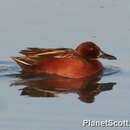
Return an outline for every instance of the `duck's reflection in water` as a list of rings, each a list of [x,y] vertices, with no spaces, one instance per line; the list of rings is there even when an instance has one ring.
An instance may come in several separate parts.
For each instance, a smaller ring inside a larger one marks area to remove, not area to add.
[[[59,77],[53,76],[47,76],[43,78],[40,77],[30,78],[29,79],[22,76],[21,78],[22,80],[14,82],[13,85],[24,85],[25,87],[19,90],[23,91],[21,93],[21,95],[27,95],[31,97],[57,97],[62,94],[73,93],[75,93],[79,95],[80,102],[81,101],[87,103],[93,103],[95,100],[95,96],[96,96],[102,92],[112,90],[113,86],[117,83],[113,82],[105,83],[98,83],[99,80],[100,82],[101,76],[100,78],[98,77],[89,78],[81,79],[72,79]]]

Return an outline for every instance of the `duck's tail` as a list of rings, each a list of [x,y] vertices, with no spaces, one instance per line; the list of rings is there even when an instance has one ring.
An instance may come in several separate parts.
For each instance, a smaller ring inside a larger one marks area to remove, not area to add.
[[[32,65],[28,60],[23,57],[10,57],[24,70],[25,70],[31,67],[32,67]]]

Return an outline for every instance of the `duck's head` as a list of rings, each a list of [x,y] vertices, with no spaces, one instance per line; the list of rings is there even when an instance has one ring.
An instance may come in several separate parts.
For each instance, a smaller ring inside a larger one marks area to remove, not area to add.
[[[116,60],[117,58],[116,57],[106,53],[99,48],[96,44],[90,41],[86,41],[88,42],[84,42],[79,45],[76,49],[76,51],[78,54],[86,59],[91,60],[91,59],[102,58],[112,60]]]

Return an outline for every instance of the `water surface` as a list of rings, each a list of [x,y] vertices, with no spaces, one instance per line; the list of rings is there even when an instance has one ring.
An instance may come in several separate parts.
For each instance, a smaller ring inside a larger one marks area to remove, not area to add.
[[[129,103],[130,93],[130,79],[129,81],[130,73],[130,58],[129,60],[130,39],[129,35],[130,31],[130,0],[108,0],[110,1],[100,0],[67,1],[59,0],[54,1],[38,0],[36,1],[32,0],[24,1],[11,0],[0,1],[0,14],[1,18],[0,23],[0,79],[1,86],[0,97],[0,130],[41,130],[45,129],[50,130],[69,130],[92,129],[90,128],[83,128],[82,124],[82,120],[86,119],[95,120],[130,120],[130,107]],[[106,51],[115,55],[119,59],[116,61],[109,61],[103,60],[104,65],[108,68],[105,75],[98,83],[115,83],[111,89],[100,93],[94,96],[94,101],[90,103],[83,102],[79,98],[79,93],[75,92],[65,93],[57,92],[57,97],[46,97],[40,96],[40,97],[25,95],[21,95],[22,89],[26,87],[19,77],[19,72],[20,68],[13,62],[10,59],[11,56],[17,55],[19,50],[29,47],[76,47],[80,42],[90,40],[94,41]],[[117,73],[112,73],[109,77],[107,72],[112,67],[117,67],[113,69],[119,72]],[[19,85],[11,85],[15,83],[19,83]],[[116,128],[108,128],[113,130]]]

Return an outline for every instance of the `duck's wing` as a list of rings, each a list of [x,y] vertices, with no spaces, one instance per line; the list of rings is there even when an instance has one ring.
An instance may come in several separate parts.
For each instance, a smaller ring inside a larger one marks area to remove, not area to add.
[[[24,55],[20,57],[13,57],[13,61],[14,60],[21,66],[22,63],[22,67],[24,65],[28,66],[32,66],[36,65],[43,60],[47,59],[48,58],[70,58],[74,56],[75,54],[76,56],[76,52],[72,49],[64,48],[28,48],[24,50],[21,50],[20,53]]]
[[[24,50],[19,51],[21,52],[20,53],[27,57],[34,58],[38,58],[43,57],[41,58],[50,56],[53,57],[57,57],[57,58],[61,56],[61,59],[63,55],[63,58],[66,54],[66,56],[71,54],[75,52],[74,51],[73,49],[65,48],[54,48],[56,49],[52,48],[28,48]]]
[[[28,49],[21,50],[20,53],[28,57],[31,57],[41,53],[47,52],[52,50],[54,49],[48,48],[44,49],[46,48],[26,48]]]

